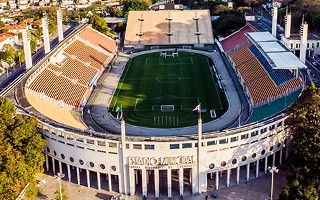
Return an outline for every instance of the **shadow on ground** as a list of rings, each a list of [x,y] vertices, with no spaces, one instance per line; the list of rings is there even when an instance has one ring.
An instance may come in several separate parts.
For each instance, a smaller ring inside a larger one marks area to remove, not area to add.
[[[102,193],[97,193],[95,196],[100,199],[107,200],[111,199],[112,195],[110,195]]]
[[[37,196],[39,199],[48,199],[48,196],[40,192],[39,192]]]

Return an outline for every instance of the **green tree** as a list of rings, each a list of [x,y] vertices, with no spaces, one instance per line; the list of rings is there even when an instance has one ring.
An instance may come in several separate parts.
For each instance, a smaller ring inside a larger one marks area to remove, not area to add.
[[[123,16],[126,18],[128,17],[129,11],[135,11],[144,10],[148,10],[150,5],[151,5],[151,2],[135,0],[126,0],[122,2],[124,6],[123,12]]]
[[[109,12],[110,12],[110,16],[113,17],[122,17],[123,15],[122,11],[120,10],[116,7],[112,7]]]
[[[291,154],[291,158],[292,162],[298,171],[307,173],[311,172],[316,175],[320,175],[319,167],[320,159],[320,89],[316,88],[314,84],[311,84],[303,93],[296,103],[294,107],[290,110],[292,114],[288,117],[287,123],[292,131],[293,140],[292,143],[293,146]]]
[[[110,32],[110,28],[108,27],[107,26],[106,20],[105,19],[98,16],[94,14],[90,17],[89,22],[91,25],[92,23],[92,27],[97,30],[103,33],[107,33]]]
[[[0,33],[3,33],[8,32],[8,29],[6,28],[1,28],[0,31]]]
[[[0,22],[0,28],[5,27],[5,23],[1,21]]]
[[[10,65],[14,63],[16,52],[15,48],[8,44],[5,44],[2,49],[3,54],[2,52],[1,60],[2,60]]]
[[[318,31],[320,31],[320,13],[318,13],[314,15],[312,19],[312,23],[314,28]]]
[[[7,98],[1,98],[0,101],[0,195],[1,199],[9,199],[7,200],[15,199],[28,182],[34,181],[37,174],[43,171],[44,156],[43,151],[45,145],[45,141],[41,137],[36,128],[37,122],[36,118],[14,114],[14,106]]]
[[[213,13],[216,15],[220,15],[218,14],[224,13],[230,10],[228,6],[221,4],[218,5],[213,8]]]
[[[66,189],[65,188],[61,188],[62,198],[63,200],[67,200],[70,198],[67,196]],[[55,194],[55,198],[56,200],[60,200],[60,189],[58,189],[53,193]]]
[[[296,170],[296,174],[284,189],[281,194],[281,199],[319,199],[320,195],[320,180],[319,182],[320,174],[319,166],[320,160],[320,89],[315,87],[316,86],[312,83],[303,93],[295,104],[290,110],[291,116],[290,114],[286,122],[292,132],[292,151],[290,155],[290,159]]]
[[[244,17],[243,15],[235,14],[229,14],[221,17],[213,22],[213,27],[217,34],[220,35],[224,36],[230,34],[235,31],[244,26],[246,22]]]
[[[261,4],[263,1],[264,0],[244,0],[244,4],[248,6],[252,6]]]

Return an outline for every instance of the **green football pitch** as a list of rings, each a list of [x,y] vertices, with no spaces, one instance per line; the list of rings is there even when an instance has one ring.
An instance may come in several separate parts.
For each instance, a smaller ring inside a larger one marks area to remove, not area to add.
[[[160,52],[146,54],[132,58],[128,61],[120,79],[116,90],[109,106],[109,110],[114,117],[117,117],[117,110],[122,107],[123,116],[126,122],[133,125],[148,127],[167,128],[183,127],[196,125],[199,113],[193,110],[200,102],[203,122],[208,122],[218,118],[226,112],[228,108],[228,103],[224,91],[221,89],[217,80],[218,75],[214,73],[215,69],[212,68],[213,63],[211,59],[201,54],[182,52],[178,52],[178,56],[160,56]],[[172,52],[167,52],[167,55],[172,55]]]

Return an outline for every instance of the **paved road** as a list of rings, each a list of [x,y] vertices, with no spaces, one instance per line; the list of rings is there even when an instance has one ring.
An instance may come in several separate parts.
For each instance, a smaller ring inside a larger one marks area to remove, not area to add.
[[[9,77],[2,80],[0,84],[0,88],[2,89],[6,87],[11,83],[18,77],[22,74],[26,72],[25,65],[25,63],[20,64],[22,65],[18,64],[15,66],[13,71],[10,71],[10,73]],[[32,55],[32,60],[33,66],[43,58],[45,54],[44,51],[44,47],[41,47],[36,53]],[[64,33],[64,37],[65,37],[71,33],[74,29],[78,27],[78,24],[73,23],[70,28],[65,31]],[[59,43],[58,38],[59,37],[55,37],[50,43],[51,49],[53,49]],[[6,76],[5,74],[4,76]]]

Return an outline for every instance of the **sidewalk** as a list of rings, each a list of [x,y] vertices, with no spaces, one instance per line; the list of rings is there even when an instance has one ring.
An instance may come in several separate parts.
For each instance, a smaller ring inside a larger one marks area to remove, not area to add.
[[[228,188],[222,185],[220,189],[217,191],[218,195],[218,200],[263,200],[268,199],[270,194],[271,174],[261,175],[259,178],[251,180],[247,183],[243,183],[238,185],[232,185]],[[74,183],[68,182],[62,179],[62,188],[65,188],[68,196],[69,200],[108,200],[115,195],[120,195],[114,192],[109,192],[105,190],[98,190],[93,188],[89,188],[84,186],[80,186]],[[46,183],[42,186],[40,186],[40,191],[38,197],[32,199],[39,200],[43,199],[50,200],[56,199],[54,193],[59,187],[59,183],[52,175],[41,174],[38,178],[38,180],[45,180]],[[281,188],[286,185],[287,181],[286,178],[287,174],[292,173],[290,168],[285,171],[286,172],[280,170],[277,174],[274,175],[274,197],[278,197],[281,191]],[[208,190],[208,192],[192,196],[183,197],[184,200],[204,200],[211,192],[216,190],[213,188]],[[136,197],[131,197],[129,196],[125,199],[130,200],[137,200],[142,198]],[[181,199],[178,195],[171,200],[179,200]],[[158,199],[161,200],[169,199],[170,198],[162,197]],[[153,197],[148,197],[147,200],[156,199]],[[22,198],[25,200],[32,200],[27,198]],[[209,197],[208,199],[214,199]]]

